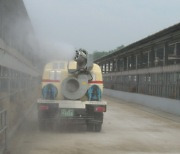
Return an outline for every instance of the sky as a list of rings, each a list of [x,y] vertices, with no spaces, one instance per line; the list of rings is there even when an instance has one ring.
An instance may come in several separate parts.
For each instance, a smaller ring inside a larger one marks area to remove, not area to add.
[[[24,0],[24,2],[31,20],[36,34],[40,41],[48,42],[52,42],[57,45],[64,50],[68,49],[81,48],[85,49],[91,53],[95,51],[108,51],[116,48],[122,45],[128,46],[127,45],[137,41],[155,33],[161,30],[180,22],[180,0]]]

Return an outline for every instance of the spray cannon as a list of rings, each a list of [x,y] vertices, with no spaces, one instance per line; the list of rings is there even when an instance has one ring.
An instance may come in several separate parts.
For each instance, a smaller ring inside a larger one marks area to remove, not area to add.
[[[87,62],[87,51],[86,51],[82,49],[78,49],[80,50],[76,50],[76,54],[74,60],[80,64],[86,64]]]
[[[76,55],[75,53],[74,61],[69,62],[68,67],[68,71],[71,75],[62,82],[62,93],[65,97],[65,98],[73,100],[74,98],[74,100],[82,98],[86,93],[88,89],[88,81],[92,80],[92,76],[90,71],[92,70],[93,66],[93,60],[91,56],[89,55],[88,55],[87,51],[83,49],[78,49],[80,50],[76,50]]]
[[[93,65],[93,60],[91,55],[88,55],[87,51],[83,49],[78,49],[80,50],[76,50],[76,53],[74,59],[77,63],[76,71],[80,73],[81,72],[86,72],[91,70]]]

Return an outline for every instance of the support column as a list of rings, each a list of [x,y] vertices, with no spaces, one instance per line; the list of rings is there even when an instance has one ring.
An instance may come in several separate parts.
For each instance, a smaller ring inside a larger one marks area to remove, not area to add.
[[[105,67],[104,66],[105,70],[104,72],[106,73],[106,62],[104,63]]]
[[[155,61],[154,63],[155,59],[155,52],[154,47],[152,47],[150,52],[149,55],[150,53],[149,58],[149,65],[150,67],[154,67],[155,65]]]
[[[166,41],[164,48],[164,52],[163,63],[164,67],[166,65],[168,65],[168,53],[169,49],[168,44]]]
[[[139,65],[140,63],[140,68],[141,68],[145,67],[143,65],[143,52],[141,50],[140,54],[140,58],[139,61],[140,59]]]

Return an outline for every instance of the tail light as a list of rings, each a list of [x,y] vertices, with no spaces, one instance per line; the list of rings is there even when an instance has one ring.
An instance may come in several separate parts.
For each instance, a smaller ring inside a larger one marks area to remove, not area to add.
[[[43,105],[39,106],[39,109],[42,110],[48,110],[49,108],[50,107],[46,105]]]
[[[97,112],[106,112],[106,107],[104,106],[97,106],[99,107],[95,107],[94,111]]]

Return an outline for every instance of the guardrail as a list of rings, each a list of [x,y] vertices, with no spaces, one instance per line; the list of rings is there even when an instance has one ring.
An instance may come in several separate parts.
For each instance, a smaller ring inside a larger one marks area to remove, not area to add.
[[[103,94],[107,95],[108,96],[114,97],[125,101],[128,102],[134,103],[146,106],[152,108],[156,110],[160,110],[166,112],[180,116],[180,101],[178,100],[166,98],[154,96],[152,96],[141,94],[127,92],[114,90],[108,89],[104,89]]]

